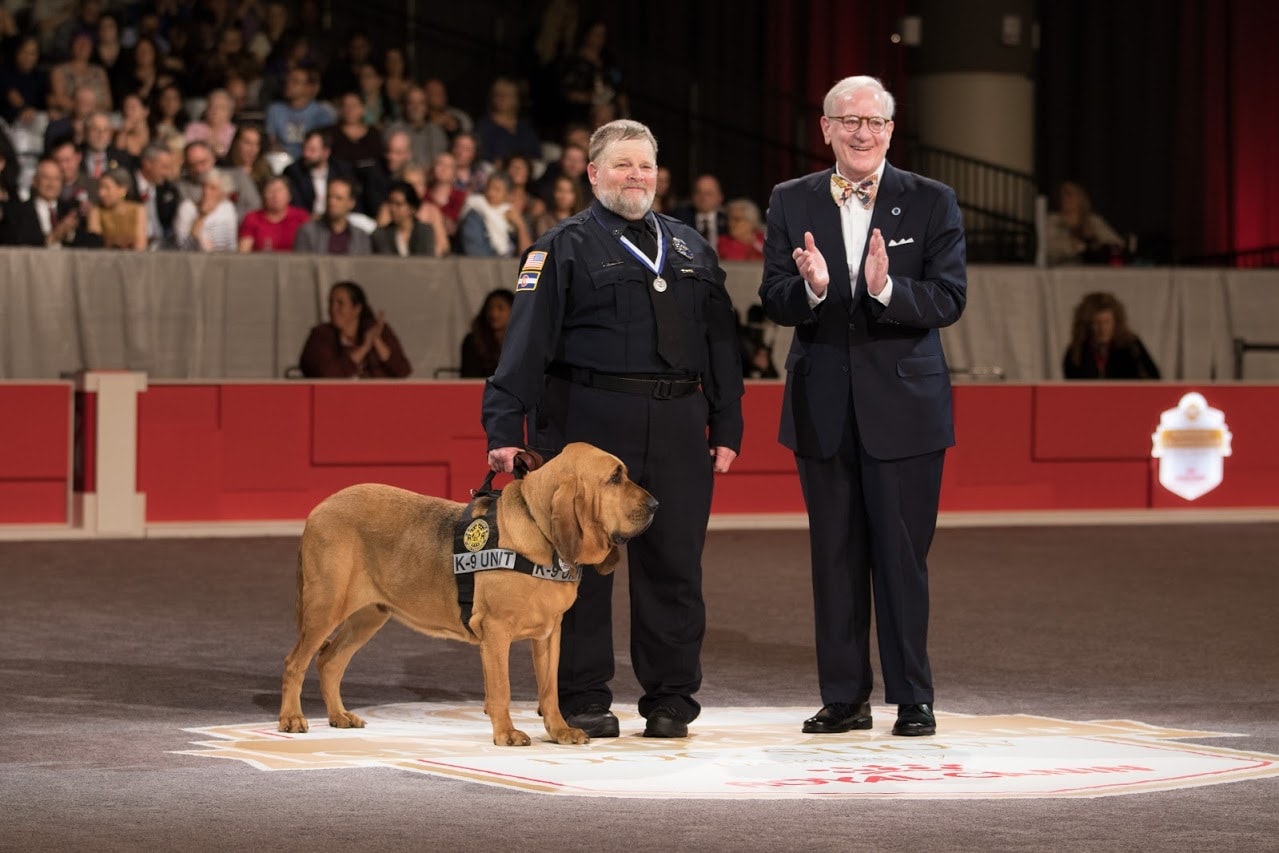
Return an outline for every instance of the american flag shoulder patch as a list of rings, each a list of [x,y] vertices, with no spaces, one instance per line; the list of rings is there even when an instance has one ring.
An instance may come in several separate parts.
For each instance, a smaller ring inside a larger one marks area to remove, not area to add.
[[[547,257],[547,252],[543,251],[534,251],[529,253],[525,260],[521,272],[539,271],[543,268]]]

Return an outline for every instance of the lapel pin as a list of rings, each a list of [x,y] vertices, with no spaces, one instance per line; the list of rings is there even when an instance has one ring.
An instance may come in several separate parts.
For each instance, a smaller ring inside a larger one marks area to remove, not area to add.
[[[899,216],[901,213],[901,209],[898,207],[894,207],[891,212],[893,216]]]

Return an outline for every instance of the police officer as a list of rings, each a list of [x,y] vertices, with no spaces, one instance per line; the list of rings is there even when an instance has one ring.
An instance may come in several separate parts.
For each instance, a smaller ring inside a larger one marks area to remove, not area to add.
[[[523,256],[512,314],[498,367],[485,388],[482,413],[492,470],[511,471],[515,454],[524,444],[526,418],[529,446],[551,455],[573,440],[591,443],[621,457],[633,479],[661,501],[652,527],[628,545],[633,668],[644,693],[639,703],[647,737],[684,737],[701,708],[693,697],[701,683],[700,652],[705,629],[701,560],[715,474],[728,471],[739,450],[743,427],[740,402],[743,387],[734,313],[715,254],[693,228],[651,211],[656,186],[656,141],[646,125],[619,119],[599,127],[590,140],[588,175],[596,197],[590,208],[549,230]],[[559,675],[560,704],[569,723],[596,737],[618,736],[609,683],[614,674],[611,611],[612,577],[584,572],[576,604],[563,618]]]

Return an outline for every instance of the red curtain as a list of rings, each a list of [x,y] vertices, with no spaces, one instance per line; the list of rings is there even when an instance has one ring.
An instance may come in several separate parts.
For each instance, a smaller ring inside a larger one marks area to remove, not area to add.
[[[890,41],[905,10],[905,0],[870,2],[863,0],[809,0],[803,2],[768,4],[768,31],[772,47],[766,58],[766,79],[770,88],[777,96],[770,106],[769,124],[782,145],[769,164],[769,177],[772,183],[822,168],[832,162],[829,148],[823,143],[819,123],[824,95],[839,78],[862,74],[878,77],[899,99],[904,93],[905,48]]]
[[[1180,81],[1185,113],[1176,124],[1180,130],[1178,162],[1184,174],[1198,174],[1198,180],[1186,180],[1187,187],[1200,186],[1198,204],[1185,206],[1179,225],[1182,243],[1210,255],[1279,245],[1279,53],[1274,46],[1274,35],[1279,29],[1279,7],[1268,0],[1237,0],[1231,4],[1210,0],[1184,0],[1182,7],[1183,39]]]

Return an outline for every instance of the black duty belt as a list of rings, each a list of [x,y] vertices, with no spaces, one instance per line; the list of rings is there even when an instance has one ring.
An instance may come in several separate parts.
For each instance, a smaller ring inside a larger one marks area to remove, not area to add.
[[[701,376],[647,377],[601,373],[556,362],[547,367],[546,373],[551,376],[588,387],[630,394],[649,396],[661,400],[682,398],[695,393],[701,385]]]

